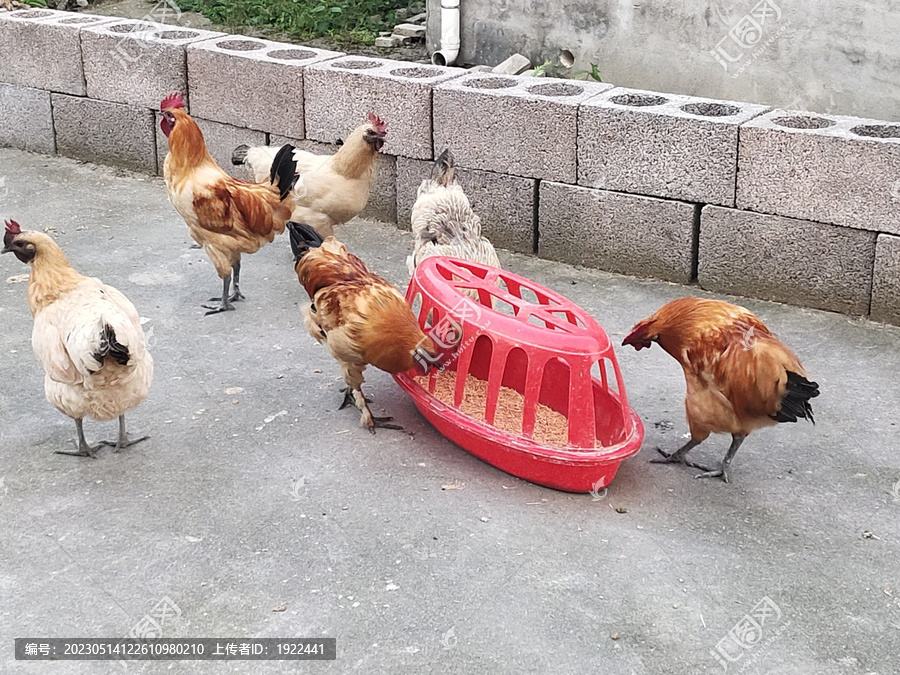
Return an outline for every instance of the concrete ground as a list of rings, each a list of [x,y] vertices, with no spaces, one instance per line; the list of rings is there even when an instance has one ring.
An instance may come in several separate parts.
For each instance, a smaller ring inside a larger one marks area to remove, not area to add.
[[[897,450],[900,358],[900,330],[834,314],[751,300],[742,301],[797,351],[823,392],[814,402],[817,424],[782,425],[753,434],[735,458],[731,484],[694,478],[692,468],[648,464],[657,447],[676,448],[685,434],[682,371],[662,350],[617,349],[631,400],[647,427],[643,451],[625,462],[603,498],[557,492],[520,481],[478,460],[434,432],[388,375],[370,369],[367,393],[408,431],[380,431],[374,438],[358,426],[355,411],[341,410],[337,365],[302,329],[299,308],[303,300],[285,238],[245,259],[242,287],[249,299],[231,313],[206,317],[198,305],[221,287],[202,251],[190,250],[187,229],[168,202],[162,180],[59,159],[0,149],[0,216],[54,234],[78,269],[114,285],[131,298],[144,318],[157,369],[151,396],[128,417],[131,430],[153,436],[138,446],[94,460],[55,455],[74,438],[75,425],[44,401],[41,369],[32,354],[25,284],[14,279],[28,270],[10,255],[0,260],[0,673],[123,673],[116,662],[25,663],[13,661],[13,637],[123,637],[166,597],[180,609],[162,624],[164,637],[337,637],[336,662],[130,662],[127,673],[600,673],[634,675],[711,672],[828,675],[897,673],[900,642],[900,456]],[[665,302],[699,289],[606,274],[515,255],[502,255],[504,265],[581,303],[619,342],[629,327]],[[404,287],[410,237],[391,226],[361,221],[339,228],[340,237],[375,270]],[[729,440],[716,436],[695,451],[699,459],[719,461]],[[759,633],[743,631],[764,597],[773,603]],[[116,424],[87,422],[88,440],[113,435]],[[736,661],[715,657],[717,644]],[[728,636],[743,635],[744,649]]]

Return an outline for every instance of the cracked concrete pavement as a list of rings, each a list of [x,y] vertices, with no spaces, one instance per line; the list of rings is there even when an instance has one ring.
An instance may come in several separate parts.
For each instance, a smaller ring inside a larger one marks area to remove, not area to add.
[[[157,367],[151,396],[129,416],[129,428],[152,439],[93,461],[52,454],[73,439],[76,427],[44,400],[41,369],[31,350],[26,284],[9,279],[28,270],[10,255],[0,260],[0,672],[45,674],[122,672],[115,662],[24,663],[13,660],[13,637],[122,637],[166,596],[182,611],[162,626],[165,637],[337,637],[336,662],[130,662],[124,673],[605,673],[629,675],[722,672],[835,675],[897,673],[900,650],[900,461],[897,424],[900,329],[835,314],[752,300],[737,300],[754,311],[801,357],[823,394],[813,402],[818,425],[784,425],[752,434],[736,456],[731,483],[693,480],[694,469],[648,464],[657,447],[676,448],[687,431],[682,406],[684,383],[679,366],[661,350],[616,349],[632,404],[647,426],[644,449],[624,464],[603,498],[562,493],[525,483],[475,459],[433,430],[387,374],[369,369],[367,394],[408,431],[366,433],[353,410],[339,411],[339,367],[303,330],[299,309],[305,299],[293,273],[286,237],[245,260],[241,287],[249,299],[234,312],[206,317],[199,304],[221,289],[204,252],[190,249],[187,228],[168,202],[162,179],[2,148],[0,218],[15,217],[25,229],[50,230],[80,272],[101,278],[129,296],[143,317]],[[502,254],[504,266],[571,297],[595,316],[617,343],[633,323],[675,297],[706,294],[699,289],[575,268],[522,255]],[[410,236],[392,226],[359,220],[340,228],[337,235],[375,270],[404,288]],[[764,597],[780,609],[742,649],[727,638]],[[719,461],[730,440],[719,435],[694,451],[698,459]],[[85,424],[89,441],[115,432],[115,422]],[[715,656],[718,644],[736,659],[724,669]]]

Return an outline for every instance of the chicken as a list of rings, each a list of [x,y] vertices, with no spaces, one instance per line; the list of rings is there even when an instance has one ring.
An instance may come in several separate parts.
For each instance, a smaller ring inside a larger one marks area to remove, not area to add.
[[[386,123],[373,113],[369,113],[367,122],[354,130],[333,155],[320,155],[296,149],[293,156],[297,164],[298,179],[292,194],[296,203],[290,220],[313,226],[323,238],[333,235],[335,226],[346,222],[357,216],[366,206],[376,174],[376,160],[386,138]],[[251,147],[242,144],[233,151],[232,162],[236,165],[248,164],[257,180],[262,180],[270,171],[277,149],[271,146]]]
[[[681,298],[665,305],[649,318],[638,323],[622,343],[640,350],[656,342],[683,366],[687,387],[685,406],[692,439],[670,455],[660,450],[663,457],[655,462],[680,462],[705,471],[696,477],[720,477],[728,483],[730,463],[741,444],[752,431],[782,422],[795,422],[802,417],[815,423],[809,400],[819,395],[818,384],[808,380],[804,369],[797,357],[773,335],[756,316],[744,308],[721,301],[695,298]],[[686,454],[706,439],[711,433],[731,433],[732,443],[718,469],[712,469],[687,461]]]
[[[415,367],[426,373],[439,357],[433,340],[422,332],[409,305],[397,289],[385,280],[369,271],[365,264],[333,236],[323,239],[313,227],[289,221],[288,227],[298,278],[312,302],[305,310],[304,322],[311,336],[325,345],[341,366],[346,386],[342,408],[354,403],[362,412],[360,423],[374,434],[376,428],[403,429],[398,425],[390,424],[391,417],[373,417],[361,389],[365,367],[371,365],[389,373],[405,372]]]
[[[472,210],[468,199],[455,177],[454,160],[450,149],[445,149],[434,163],[431,179],[424,180],[418,189],[417,198],[411,213],[411,221],[414,240],[414,250],[407,260],[410,276],[423,259],[432,256],[451,256],[489,265],[499,268],[500,262],[496,252],[490,241],[481,235],[481,220]],[[477,292],[472,297],[477,298]]]
[[[296,163],[293,159],[294,146],[286,145],[277,152],[266,182],[250,183],[231,177],[220,168],[209,154],[202,133],[194,121],[184,110],[183,97],[179,94],[173,94],[162,101],[160,128],[168,139],[169,151],[164,164],[164,175],[170,201],[189,227],[191,236],[206,252],[223,282],[222,298],[212,298],[204,307],[210,310],[207,315],[235,309],[232,302],[245,298],[240,289],[241,255],[255,252],[283,231],[294,204],[290,194],[295,179]],[[233,281],[234,293],[229,295]]]
[[[153,374],[153,360],[146,347],[138,313],[130,301],[117,290],[96,279],[85,277],[70,266],[65,255],[53,239],[43,233],[22,231],[16,221],[6,221],[3,253],[11,252],[21,261],[31,265],[28,290],[28,300],[34,319],[32,342],[35,353],[45,372],[45,393],[48,401],[60,411],[75,420],[78,438],[76,452],[57,451],[61,454],[95,457],[101,445],[115,446],[115,452],[149,438],[128,439],[125,423],[125,413],[134,408],[147,397]],[[119,432],[117,441],[103,441],[92,447],[85,440],[82,421],[86,417],[102,421],[118,418]]]

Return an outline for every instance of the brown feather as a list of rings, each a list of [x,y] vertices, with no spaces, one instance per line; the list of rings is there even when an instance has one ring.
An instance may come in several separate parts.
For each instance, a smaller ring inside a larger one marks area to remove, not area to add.
[[[333,237],[328,237],[321,247],[309,250],[294,266],[300,282],[313,302],[308,316],[326,335],[312,333],[313,337],[328,344],[333,354],[339,361],[369,364],[390,373],[402,372],[414,367],[413,353],[420,345],[435,356],[435,345],[421,330],[409,305],[397,289],[384,279],[369,271],[363,262]],[[349,340],[345,350],[328,336],[334,332]]]
[[[786,391],[787,373],[792,372],[805,377],[805,370],[793,352],[778,340],[758,318],[745,308],[719,301],[694,298],[683,298],[671,302],[661,308],[653,315],[637,324],[624,342],[639,349],[654,341],[682,365],[687,383],[686,407],[693,438],[701,441],[714,432],[746,434],[755,429],[774,424],[772,417],[780,410]]]

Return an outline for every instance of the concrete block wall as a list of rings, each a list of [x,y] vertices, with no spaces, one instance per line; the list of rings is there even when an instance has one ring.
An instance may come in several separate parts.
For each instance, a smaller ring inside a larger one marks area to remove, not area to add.
[[[306,69],[304,94],[306,138],[331,143],[365,121],[368,112],[373,111],[387,122],[387,138],[383,149],[385,153],[418,159],[429,159],[433,158],[432,135],[432,89],[440,83],[464,74],[462,69],[399,62],[365,57],[349,56],[313,65]]]
[[[164,97],[173,92],[184,92],[186,103],[190,107],[190,93],[188,89],[186,47],[193,42],[220,36],[224,34],[207,31],[166,27],[144,21],[126,19],[85,28],[81,34],[87,97],[156,109]]]
[[[578,184],[589,187],[734,207],[737,166],[738,132],[741,125],[767,110],[765,106],[744,103],[728,102],[616,88],[589,100],[580,107],[578,123]]]
[[[434,156],[448,146],[456,156],[459,179],[491,240],[500,248],[633,275],[697,284],[708,290],[753,296],[857,315],[900,325],[900,123],[766,108],[760,105],[620,88],[610,84],[489,74],[345,54],[256,38],[42,9],[0,11],[0,145],[112,164],[147,173],[160,173],[168,146],[158,127],[158,104],[165,95],[181,90],[205,135],[211,154],[227,172],[248,179],[246,169],[229,163],[234,145],[290,142],[304,150],[327,154],[373,111],[386,120],[389,132],[365,215],[409,228],[409,215],[420,182],[430,174]]]
[[[198,116],[218,122],[299,139],[305,139],[304,108],[304,72],[306,65],[341,56],[338,52],[286,45],[272,41],[228,35],[220,38],[193,43],[187,48],[188,89],[191,95],[191,111]]]
[[[451,147],[460,166],[532,178],[575,183],[577,179],[577,118],[580,104],[611,86],[602,84],[538,79],[526,76],[502,76],[476,73],[439,85],[435,91],[434,112],[434,146]]]

